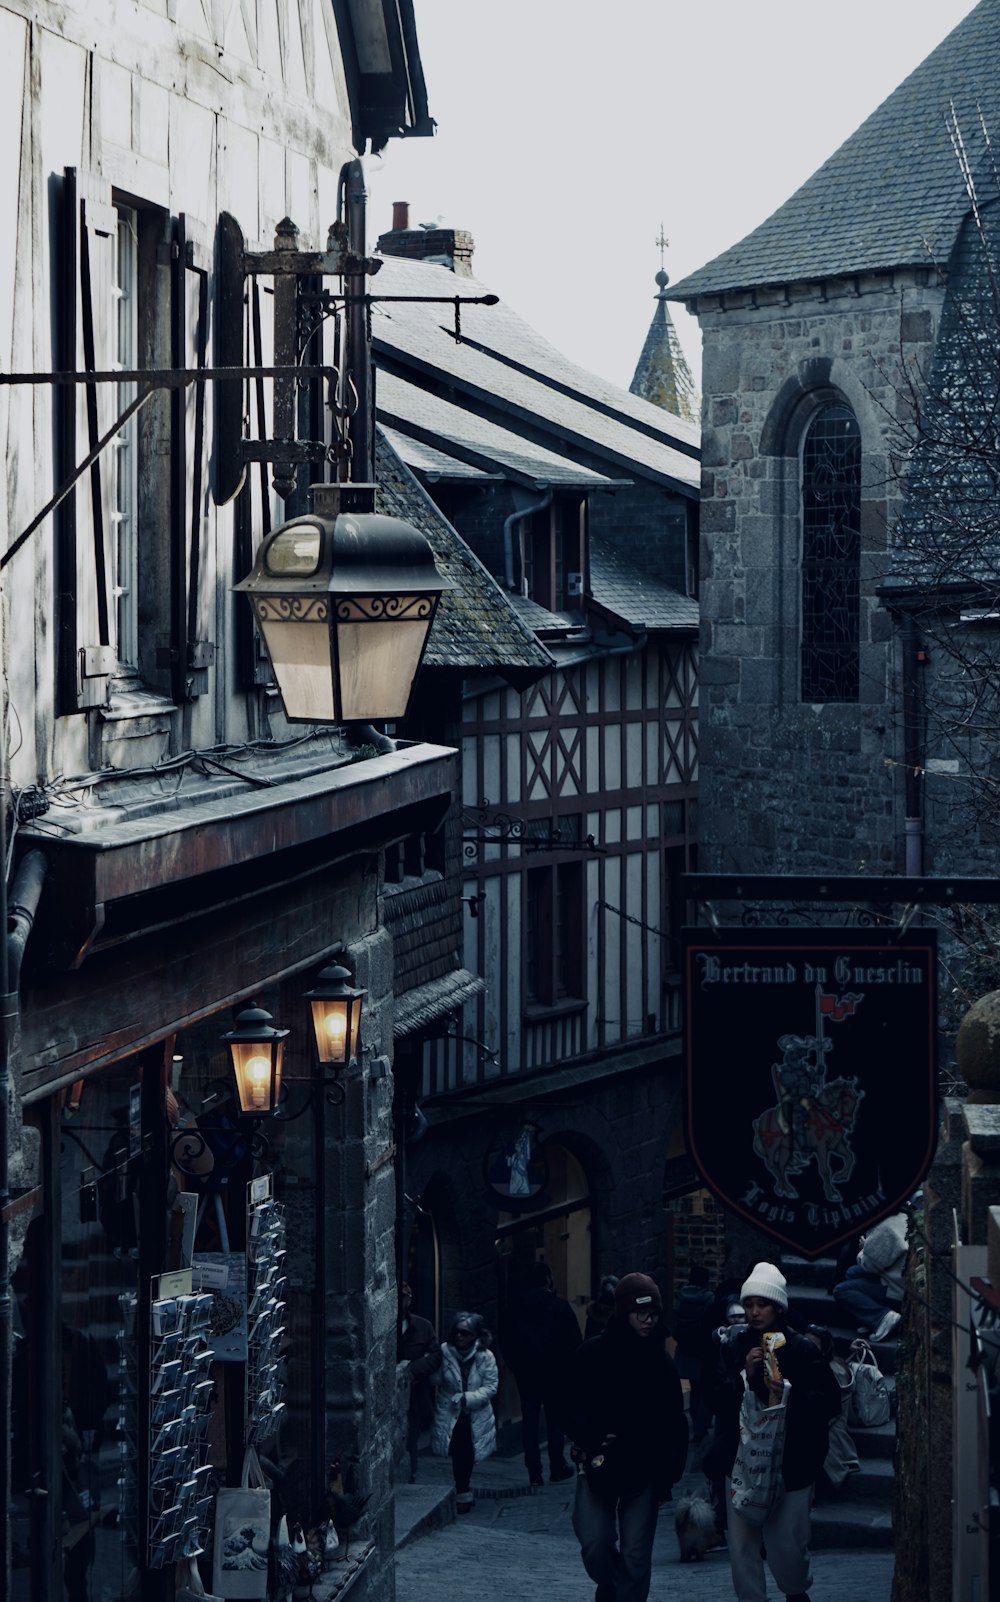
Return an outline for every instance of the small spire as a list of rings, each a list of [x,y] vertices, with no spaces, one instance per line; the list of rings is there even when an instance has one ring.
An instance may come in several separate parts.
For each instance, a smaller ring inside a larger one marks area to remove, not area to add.
[[[664,267],[664,253],[669,244],[662,221],[655,243],[660,252],[660,268],[654,277],[658,288],[656,309],[630,387],[630,392],[696,424],[700,415],[700,401],[695,383],[674,328],[667,303],[666,290],[670,278]]]

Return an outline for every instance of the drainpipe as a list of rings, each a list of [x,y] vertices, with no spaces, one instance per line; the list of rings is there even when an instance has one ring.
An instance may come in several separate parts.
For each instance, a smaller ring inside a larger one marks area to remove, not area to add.
[[[356,408],[347,425],[352,448],[350,478],[363,484],[374,480],[372,411],[371,356],[368,335],[368,312],[365,302],[368,290],[365,273],[346,278],[346,288],[349,299],[347,318],[348,349],[346,367],[351,376],[356,394]],[[356,257],[364,258],[366,251],[366,191],[363,165],[359,158],[344,165],[341,176],[345,199],[345,216],[349,248]]]
[[[11,1579],[11,1550],[9,1510],[11,1489],[11,1402],[13,1330],[10,1272],[9,1220],[4,1216],[9,1200],[9,1144],[11,1129],[12,1064],[13,1045],[19,1016],[19,981],[24,950],[32,928],[47,869],[47,859],[40,850],[29,851],[22,860],[8,896],[6,880],[6,819],[0,817],[0,912],[0,987],[0,1193],[0,1384],[3,1388],[2,1444],[0,1458],[0,1595],[9,1596]],[[0,789],[0,809],[6,806],[6,793]]]
[[[504,583],[507,591],[513,593],[516,589],[514,574],[513,541],[513,529],[515,524],[539,511],[543,510],[549,506],[552,500],[552,492],[550,489],[540,500],[510,514],[503,523]]]
[[[922,658],[919,636],[913,618],[907,615],[904,620],[902,638],[902,673],[905,821],[905,874],[917,878],[923,875],[922,759],[919,722],[918,665]]]

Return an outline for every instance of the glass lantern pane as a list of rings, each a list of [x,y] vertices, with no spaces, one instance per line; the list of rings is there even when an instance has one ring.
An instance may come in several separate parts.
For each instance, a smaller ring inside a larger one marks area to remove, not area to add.
[[[315,572],[319,563],[321,548],[321,532],[318,526],[309,524],[295,524],[276,534],[266,552],[265,565],[268,572],[275,576],[308,576]]]
[[[261,619],[261,627],[265,645],[279,688],[287,716],[293,720],[332,722],[336,720],[329,634],[324,614],[323,621],[305,623]]]
[[[413,682],[420,663],[432,615],[409,618],[394,616],[383,621],[345,620],[341,612],[337,624],[338,664],[341,700],[340,715],[346,720],[395,719],[405,715]]]

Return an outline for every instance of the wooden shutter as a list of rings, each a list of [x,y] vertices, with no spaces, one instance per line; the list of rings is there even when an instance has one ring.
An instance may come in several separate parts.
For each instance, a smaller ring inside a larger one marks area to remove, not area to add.
[[[112,583],[112,461],[107,446],[65,499],[57,517],[59,580],[59,701],[61,713],[104,704],[115,659]],[[65,371],[101,371],[110,367],[114,254],[117,244],[117,218],[106,187],[68,168],[64,180],[59,257],[59,367]],[[94,450],[116,415],[117,393],[113,384],[64,386],[57,399],[57,482],[64,482],[76,465]]]

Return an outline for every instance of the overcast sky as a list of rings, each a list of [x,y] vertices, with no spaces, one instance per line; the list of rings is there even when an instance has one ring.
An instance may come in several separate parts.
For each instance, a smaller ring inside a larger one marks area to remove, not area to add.
[[[579,364],[628,388],[653,311],[661,221],[670,242],[664,265],[675,283],[749,232],[791,194],[975,5],[967,0],[741,0],[414,0],[430,112],[439,127],[434,139],[393,140],[368,168],[370,245],[390,225],[393,200],[409,200],[411,226],[436,221],[470,230],[475,240],[474,272],[547,338]],[[672,303],[671,314],[697,378],[701,332],[682,307]]]

